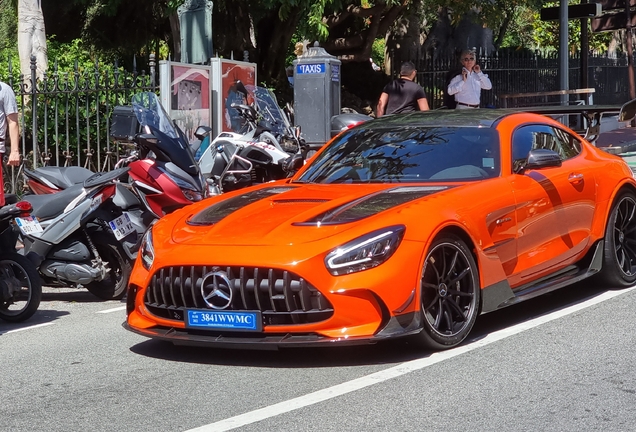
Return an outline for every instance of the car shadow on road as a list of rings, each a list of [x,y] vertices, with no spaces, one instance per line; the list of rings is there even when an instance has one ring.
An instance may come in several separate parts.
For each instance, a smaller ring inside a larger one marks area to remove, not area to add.
[[[371,345],[351,346],[332,346],[316,348],[290,348],[277,351],[242,350],[219,349],[204,347],[176,346],[168,342],[155,340],[147,340],[131,347],[132,352],[144,356],[178,362],[218,365],[233,365],[246,367],[297,368],[334,367],[382,364],[395,364],[430,357],[433,351],[423,349],[407,339],[390,340]],[[469,344],[480,340],[492,333],[588,300],[609,291],[594,283],[585,281],[479,317],[475,326],[464,344]]]

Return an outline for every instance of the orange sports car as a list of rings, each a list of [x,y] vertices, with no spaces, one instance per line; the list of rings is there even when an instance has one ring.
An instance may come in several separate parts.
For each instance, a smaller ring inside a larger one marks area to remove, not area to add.
[[[468,336],[478,316],[594,276],[613,286],[627,286],[636,282],[636,182],[628,165],[619,158],[594,147],[565,126],[545,116],[523,112],[481,109],[477,110],[419,112],[376,119],[343,132],[312,157],[292,178],[231,192],[190,205],[159,220],[146,234],[129,283],[126,328],[139,334],[180,344],[270,347],[368,343],[408,336],[435,350],[457,346]]]

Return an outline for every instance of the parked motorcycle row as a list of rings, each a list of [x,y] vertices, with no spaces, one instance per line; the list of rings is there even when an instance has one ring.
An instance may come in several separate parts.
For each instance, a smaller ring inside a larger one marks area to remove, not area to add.
[[[246,104],[231,104],[240,117],[237,130],[220,134],[212,140],[209,127],[200,126],[194,134],[200,142],[192,146],[182,131],[170,118],[154,93],[140,93],[133,96],[131,105],[116,107],[111,118],[111,139],[130,144],[131,151],[120,159],[112,171],[96,173],[81,167],[44,167],[25,171],[25,183],[30,190],[20,201],[0,208],[0,320],[21,321],[33,315],[39,305],[43,282],[46,286],[83,287],[101,299],[121,299],[125,294],[130,272],[144,234],[150,225],[166,214],[209,196],[289,176],[303,165],[307,150],[298,127],[293,127],[288,114],[278,106],[274,95],[266,89],[237,82],[237,87],[245,96]]]

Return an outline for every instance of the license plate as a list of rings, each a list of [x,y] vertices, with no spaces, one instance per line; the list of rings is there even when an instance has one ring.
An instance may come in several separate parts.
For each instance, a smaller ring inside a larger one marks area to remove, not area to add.
[[[135,231],[135,227],[130,220],[128,214],[124,214],[109,222],[109,225],[115,236],[117,240],[121,240],[129,234]]]
[[[21,218],[16,218],[15,220],[21,232],[26,235],[43,232],[43,229],[38,220],[31,216],[27,217]]]
[[[212,311],[186,310],[185,322],[186,326],[192,328],[200,328],[214,330],[262,331],[261,315],[259,311]]]

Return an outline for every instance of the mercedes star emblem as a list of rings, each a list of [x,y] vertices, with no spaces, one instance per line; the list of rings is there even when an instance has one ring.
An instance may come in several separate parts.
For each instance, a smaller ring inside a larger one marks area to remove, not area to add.
[[[201,288],[201,293],[205,302],[210,308],[220,310],[226,309],[231,305],[233,294],[230,281],[226,273],[221,271],[215,271],[207,274],[203,277]]]

